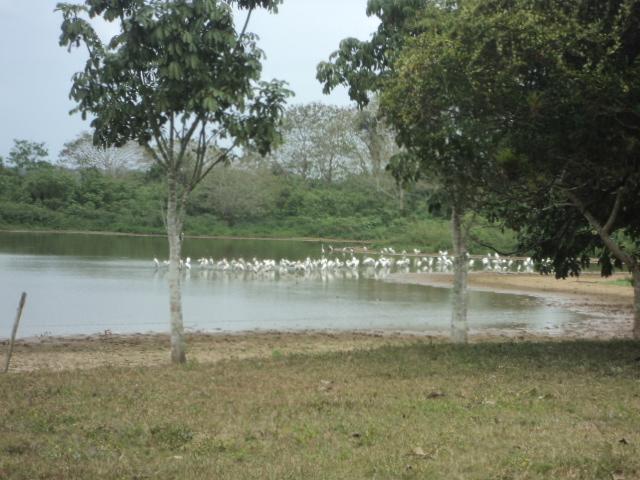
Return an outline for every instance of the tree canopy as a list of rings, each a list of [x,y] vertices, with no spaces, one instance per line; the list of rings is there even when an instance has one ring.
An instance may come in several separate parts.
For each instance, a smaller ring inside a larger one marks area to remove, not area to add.
[[[216,163],[220,163],[237,146],[249,145],[265,154],[277,136],[276,126],[288,93],[281,81],[260,81],[262,52],[256,45],[257,36],[242,30],[238,31],[233,20],[232,3],[213,0],[148,2],[131,0],[115,3],[103,0],[87,0],[86,4],[57,4],[64,16],[60,44],[70,47],[85,45],[90,55],[84,70],[74,75],[71,96],[77,103],[76,111],[93,114],[94,142],[100,145],[123,145],[131,139],[149,148],[158,163],[168,169],[183,167],[186,152],[194,159],[192,174],[186,186],[191,190]],[[104,44],[86,17],[102,16],[106,21],[119,21],[121,32]],[[279,2],[275,0],[235,2],[242,9],[248,9],[247,22],[253,8],[258,6],[274,10]],[[219,155],[207,156],[210,145],[218,147]]]

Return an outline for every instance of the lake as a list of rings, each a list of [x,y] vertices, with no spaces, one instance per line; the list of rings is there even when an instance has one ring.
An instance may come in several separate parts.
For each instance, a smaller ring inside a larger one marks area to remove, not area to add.
[[[201,258],[299,260],[321,257],[321,243],[293,241],[193,239],[186,238],[182,252],[193,259],[193,268],[183,270],[183,301],[186,331],[235,332],[254,330],[293,330],[316,329],[347,330],[448,331],[450,319],[450,289],[392,283],[383,280],[387,272],[371,268],[337,269],[333,271],[287,272],[268,271],[256,273],[199,267],[195,259]],[[112,333],[167,332],[169,323],[168,292],[165,268],[154,268],[152,258],[167,258],[167,243],[165,238],[103,235],[31,233],[0,233],[0,338],[9,336],[20,292],[27,291],[28,298],[18,337],[101,333],[109,329]],[[470,292],[469,326],[474,329],[525,328],[535,331],[562,330],[564,325],[580,320],[581,315],[558,307],[550,306],[533,297],[482,292]]]

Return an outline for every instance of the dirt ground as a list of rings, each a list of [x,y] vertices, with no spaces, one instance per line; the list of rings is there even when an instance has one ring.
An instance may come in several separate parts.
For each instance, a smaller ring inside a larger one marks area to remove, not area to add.
[[[10,371],[14,372],[47,369],[58,371],[62,370],[91,368],[108,366],[115,367],[160,365],[169,363],[169,336],[164,334],[144,334],[122,335],[103,334],[66,337],[37,337],[18,340],[14,348]],[[349,351],[374,348],[386,345],[399,345],[417,342],[416,335],[375,332],[306,332],[251,332],[235,334],[219,334],[197,333],[187,335],[187,356],[189,361],[203,363],[250,358],[278,357],[283,355]],[[4,360],[8,341],[0,342],[0,359]]]
[[[474,331],[471,327],[470,336],[472,342],[538,340],[629,338],[631,329],[633,288],[606,283],[627,277],[621,274],[604,280],[599,275],[585,274],[577,279],[557,280],[552,277],[533,274],[472,273],[469,278],[470,288],[474,290],[528,295],[542,302],[584,314],[578,322],[544,333],[528,331],[524,328]],[[446,332],[324,332],[308,331],[304,332],[250,332],[238,334],[214,334],[196,333],[188,335],[188,360],[203,363],[248,358],[278,357],[282,355],[348,351],[414,343],[418,341],[446,342]],[[102,335],[63,337],[38,337],[18,340],[11,362],[11,372],[47,369],[55,371],[109,366],[118,367],[169,364],[169,339],[167,335],[155,334],[113,335],[107,332]],[[388,281],[444,287],[449,286],[453,280],[450,274],[410,274],[393,274]],[[4,359],[8,344],[6,340],[0,343],[0,358]]]

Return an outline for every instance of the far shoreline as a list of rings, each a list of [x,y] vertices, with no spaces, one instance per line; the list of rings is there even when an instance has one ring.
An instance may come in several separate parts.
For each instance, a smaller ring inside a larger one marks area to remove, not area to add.
[[[296,241],[314,243],[322,242],[343,243],[367,245],[375,242],[375,240],[358,240],[318,237],[276,237],[254,236],[214,235],[185,235],[184,238],[193,239],[232,240],[250,240],[273,241]],[[133,237],[166,238],[166,234],[158,233],[140,233],[86,230],[79,230],[31,229],[0,229],[0,233],[19,234],[49,234],[72,235],[93,235],[110,236]]]

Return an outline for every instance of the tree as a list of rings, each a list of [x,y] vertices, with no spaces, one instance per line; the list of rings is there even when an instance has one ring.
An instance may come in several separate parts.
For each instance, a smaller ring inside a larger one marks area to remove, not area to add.
[[[363,172],[369,173],[375,178],[377,187],[380,188],[380,181],[383,173],[391,158],[399,152],[395,139],[395,132],[387,125],[385,121],[380,115],[378,102],[375,100],[356,112],[354,117],[356,130],[356,134],[364,148],[360,148],[361,168]]]
[[[483,101],[482,118],[485,126],[498,132],[493,157],[503,185],[495,208],[497,214],[518,231],[523,246],[533,249],[538,261],[549,256],[556,277],[576,276],[595,252],[600,257],[601,273],[608,276],[616,264],[630,269],[635,283],[634,338],[640,338],[640,219],[637,214],[640,209],[640,83],[640,0],[574,1],[469,1],[459,17],[458,41],[474,42],[466,71],[470,86]]]
[[[31,168],[24,176],[22,187],[32,201],[40,203],[52,209],[58,209],[64,206],[73,192],[75,184],[75,179],[68,172],[49,164],[45,164],[37,168]]]
[[[451,201],[451,220],[454,260],[454,274],[452,318],[452,337],[454,341],[467,342],[467,289],[469,232],[474,215],[489,199],[495,180],[491,155],[495,134],[487,125],[482,114],[484,106],[483,98],[469,81],[471,77],[467,69],[474,51],[473,39],[460,35],[460,17],[464,9],[464,2],[427,2],[416,18],[415,35],[408,39],[400,52],[395,56],[393,72],[384,79],[381,100],[381,109],[398,132],[398,140],[411,154],[401,159],[405,165],[397,174],[413,179],[426,175],[436,178]],[[413,159],[415,167],[407,168]]]
[[[48,150],[44,142],[34,142],[22,139],[14,139],[14,144],[9,153],[8,162],[19,170],[26,170],[46,161],[49,155]]]
[[[249,168],[235,168],[231,165],[213,172],[205,179],[194,193],[196,200],[192,208],[202,207],[202,211],[214,212],[231,226],[239,222],[264,218],[272,214],[281,188],[276,178],[266,166],[260,166]]]
[[[400,183],[416,180],[421,177],[436,178],[444,185],[452,204],[451,222],[454,252],[454,290],[452,314],[452,339],[457,342],[467,342],[467,229],[463,224],[464,216],[474,205],[480,192],[471,181],[481,173],[484,160],[481,148],[483,140],[476,132],[477,126],[474,117],[467,117],[455,94],[464,91],[464,79],[457,77],[458,72],[446,69],[446,64],[428,66],[429,79],[402,73],[417,67],[414,53],[404,54],[412,39],[423,32],[432,36],[420,46],[430,48],[425,58],[430,58],[443,48],[454,60],[457,54],[453,45],[440,41],[441,31],[452,28],[454,18],[457,14],[457,6],[453,2],[370,0],[367,9],[369,15],[375,14],[381,19],[380,27],[368,43],[353,39],[342,40],[338,51],[331,55],[331,62],[318,65],[318,78],[323,84],[326,93],[339,84],[348,85],[350,97],[361,105],[368,104],[371,91],[381,95],[382,111],[397,133],[397,140],[407,150],[392,158],[390,168]],[[415,21],[422,15],[423,21]]]
[[[182,243],[181,237],[187,200],[191,192],[215,166],[229,161],[238,148],[248,146],[265,155],[277,139],[277,128],[288,92],[280,81],[260,82],[262,51],[257,47],[255,35],[246,32],[251,14],[257,7],[275,12],[279,0],[169,0],[158,2],[139,0],[87,0],[81,5],[62,3],[57,7],[63,14],[61,45],[70,47],[85,45],[90,55],[84,70],[74,75],[70,97],[77,102],[76,111],[93,114],[94,144],[104,147],[122,145],[134,140],[149,153],[165,174],[168,194],[166,220],[170,259],[169,275],[171,327],[171,359],[177,363],[186,362],[183,328],[179,265]],[[90,23],[96,16],[118,24],[120,32],[106,43],[102,42]],[[240,31],[235,29],[232,6],[248,13]]]
[[[144,149],[133,142],[128,142],[121,147],[93,145],[93,136],[88,132],[84,132],[72,141],[65,143],[59,157],[62,162],[72,168],[96,168],[109,176],[120,176],[129,170],[137,169],[154,161],[146,155]]]
[[[602,274],[609,275],[615,265],[628,267],[635,281],[635,306],[634,337],[640,338],[640,221],[636,213],[640,208],[640,87],[636,80],[640,71],[640,2],[636,0],[589,1],[468,0],[456,2],[434,2],[421,10],[412,37],[394,57],[394,70],[382,82],[383,102],[404,143],[443,160],[456,144],[462,147],[448,162],[468,151],[466,191],[492,192],[482,198],[492,215],[520,232],[521,247],[531,249],[539,263],[551,256],[550,269],[558,278],[578,274],[593,253],[599,254]]]

